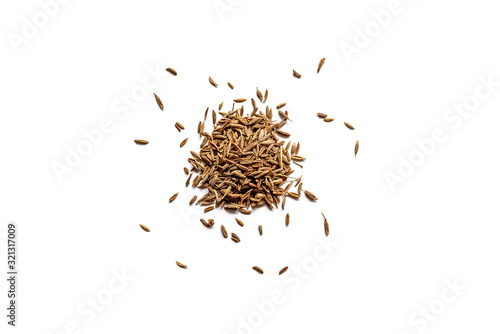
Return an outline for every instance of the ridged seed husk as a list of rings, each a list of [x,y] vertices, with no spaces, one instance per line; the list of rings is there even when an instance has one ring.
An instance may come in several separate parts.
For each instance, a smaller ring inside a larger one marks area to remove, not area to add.
[[[146,232],[150,232],[150,229],[146,226],[142,224],[140,224],[140,227]]]
[[[259,225],[258,228],[259,233],[262,237],[263,231],[262,225]]]
[[[334,121],[334,118],[324,118],[324,122],[330,122]]]
[[[293,70],[293,74],[295,77],[300,79],[301,77],[301,73],[300,75],[297,71]]]
[[[190,200],[189,204],[191,205],[196,201],[197,197],[198,196],[195,196]]]
[[[180,143],[180,147],[183,147],[186,143],[188,140],[188,138],[185,139]]]
[[[322,58],[319,63],[317,71],[317,73],[319,73],[325,62],[325,58]]]
[[[175,200],[178,195],[178,193],[177,193],[173,195],[172,195],[169,200],[169,202],[171,202]]]
[[[281,275],[287,271],[288,267],[289,266],[286,266],[279,271],[279,275]]]
[[[180,268],[187,269],[187,265],[185,265],[177,261],[176,262],[176,263]]]
[[[221,231],[224,238],[227,238],[228,236],[228,235],[227,231],[223,225],[221,225]]]
[[[175,76],[177,76],[177,71],[175,71],[175,70],[171,68],[168,68],[165,70]]]
[[[236,103],[241,103],[246,101],[248,99],[244,98],[239,98],[232,100]]]
[[[135,139],[134,142],[139,145],[147,145],[149,142],[148,141],[139,139]]]
[[[256,266],[255,265],[252,269],[258,272],[258,273],[263,274],[264,272],[260,267]]]
[[[275,108],[279,109],[284,108],[282,107],[286,106],[286,103],[282,103],[276,106],[278,107]]]
[[[155,97],[157,103],[161,110],[162,109],[163,111],[164,107],[163,104],[160,98],[154,93],[153,93]]]
[[[235,219],[238,224],[239,225],[243,227],[244,225],[244,224],[240,219],[236,218]]]
[[[287,213],[285,219],[285,225],[288,226],[289,226],[290,221],[290,217],[289,213]]]
[[[327,116],[327,114],[321,113],[317,113],[317,116],[320,118],[326,118]]]
[[[304,190],[305,195],[310,199],[314,201],[318,200],[317,199],[317,197],[312,193],[306,190]]]
[[[218,86],[213,79],[209,76],[209,81],[213,86],[217,88]]]
[[[350,123],[344,122],[345,126],[351,130],[355,130],[355,129]]]
[[[359,141],[357,141],[355,145],[355,158],[356,158],[359,148]]]

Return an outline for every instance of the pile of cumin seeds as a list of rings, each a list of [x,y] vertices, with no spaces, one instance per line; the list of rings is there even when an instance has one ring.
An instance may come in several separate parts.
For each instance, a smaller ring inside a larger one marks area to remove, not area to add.
[[[291,167],[291,162],[296,159],[304,160],[304,158],[295,156],[289,151],[291,142],[287,143],[281,139],[282,133],[281,129],[289,119],[277,121],[272,120],[272,110],[268,107],[265,114],[256,108],[249,114],[243,116],[244,106],[234,110],[234,106],[229,112],[218,112],[223,117],[217,121],[211,133],[205,132],[201,126],[199,132],[203,139],[200,152],[191,151],[192,157],[188,159],[193,171],[198,174],[193,181],[192,186],[208,190],[196,203],[203,206],[223,208],[227,210],[236,210],[247,215],[251,213],[251,208],[267,205],[270,209],[277,208],[287,194],[285,184],[290,176],[294,171]]]

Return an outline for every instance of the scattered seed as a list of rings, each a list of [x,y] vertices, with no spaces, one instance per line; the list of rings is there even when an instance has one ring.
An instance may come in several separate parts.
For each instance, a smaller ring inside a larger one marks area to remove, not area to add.
[[[325,62],[325,58],[322,58],[319,63],[317,71],[317,73],[319,73]]]
[[[183,125],[181,123],[177,122],[175,124],[176,128],[181,129],[178,131],[185,129]]]
[[[185,187],[188,187],[192,176],[194,174],[191,173],[186,181],[185,185],[187,186]]]
[[[355,145],[355,158],[356,158],[359,148],[359,141],[357,141]]]
[[[311,200],[316,201],[317,199],[317,197],[312,193],[306,190],[304,190],[305,195]]]
[[[228,234],[224,226],[222,224],[221,226],[221,231],[224,238],[227,238],[228,236]]]
[[[286,266],[279,271],[279,275],[281,275],[287,271],[288,267],[289,266]]]
[[[217,88],[218,86],[213,79],[209,76],[209,81],[213,86]]]
[[[204,211],[206,213],[214,209],[214,206],[212,206],[205,208]]]
[[[258,273],[263,274],[264,272],[260,267],[256,266],[255,266],[251,269],[253,269],[258,272]]]
[[[236,103],[241,103],[246,101],[248,99],[244,98],[239,98],[232,100]]]
[[[161,110],[165,109],[164,108],[163,104],[160,98],[154,93],[153,93],[155,97],[157,103]]]
[[[189,169],[185,167],[184,168],[184,172],[187,174],[189,174]]]
[[[231,239],[235,242],[237,243],[241,241],[239,237],[234,233],[231,233]]]
[[[190,200],[189,204],[191,205],[196,201],[197,197],[198,196],[195,196]]]
[[[178,195],[178,193],[177,193],[173,195],[172,195],[169,200],[169,202],[171,202],[175,200]]]
[[[256,90],[257,96],[262,103],[263,101],[263,96],[259,89],[257,88]]]
[[[259,225],[258,227],[259,233],[262,237],[263,232],[262,225]]]
[[[176,262],[176,263],[180,268],[187,269],[187,265],[185,265],[177,261]]]
[[[282,103],[276,106],[278,107],[275,108],[279,109],[284,108],[282,107],[286,106],[286,103]]]
[[[229,81],[228,83],[228,86],[232,89],[234,89],[233,83],[232,85]]]
[[[209,228],[211,227],[209,223],[207,223],[207,221],[201,218],[200,217],[200,221],[205,227]]]
[[[289,212],[288,214],[287,212],[285,219],[285,223],[287,227],[289,226],[290,218]]]
[[[334,121],[334,118],[324,118],[324,122],[330,122]]]
[[[317,116],[320,118],[325,118],[328,116],[326,114],[322,113],[317,113]]]
[[[188,140],[188,138],[185,139],[180,143],[180,147],[183,147],[186,143]]]
[[[238,224],[239,225],[243,227],[244,225],[244,224],[240,219],[236,218],[235,219]]]
[[[142,224],[140,224],[140,227],[146,232],[150,232],[150,229],[146,226]]]
[[[327,220],[323,213],[321,213],[324,219],[324,228],[326,236],[329,236],[329,225]]]
[[[219,112],[221,110],[224,102],[221,102],[219,105]]]
[[[177,76],[177,71],[175,71],[175,70],[171,68],[168,68],[165,70],[175,76]]]
[[[267,100],[268,96],[268,90],[266,89],[264,96],[263,102],[264,104]]]
[[[294,70],[293,69],[293,74],[295,77],[300,79],[301,78],[301,74],[300,74]]]
[[[135,139],[134,142],[139,145],[147,145],[149,142],[145,140]]]
[[[350,123],[344,122],[345,126],[351,130],[354,130],[355,129]]]

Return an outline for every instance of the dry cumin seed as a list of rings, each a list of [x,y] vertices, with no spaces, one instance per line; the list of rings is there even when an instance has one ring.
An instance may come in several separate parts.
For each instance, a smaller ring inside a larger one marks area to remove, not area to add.
[[[334,118],[324,118],[324,122],[330,122],[334,121]]]
[[[263,232],[262,225],[259,225],[258,228],[259,233],[262,237]]]
[[[244,98],[239,98],[232,100],[236,103],[242,103],[246,101],[248,99]]]
[[[355,145],[355,158],[356,158],[359,148],[359,141],[357,141]]]
[[[228,86],[232,89],[234,89],[234,87],[232,83],[228,82]]]
[[[235,219],[238,224],[239,225],[243,227],[244,225],[244,224],[240,219],[236,218]]]
[[[178,195],[178,193],[177,193],[173,195],[172,195],[169,200],[169,203],[175,200]]]
[[[276,132],[280,135],[284,137],[289,137],[290,135],[290,134],[284,131],[277,129]]]
[[[351,130],[355,130],[355,129],[350,123],[344,122],[345,126]]]
[[[184,129],[185,129],[183,125],[181,123],[177,122],[176,123],[176,124],[179,128],[183,130]]]
[[[185,139],[180,143],[180,147],[183,147],[186,143],[188,140],[188,138]]]
[[[298,155],[300,148],[300,142],[297,142],[296,151],[295,150],[295,155]]]
[[[279,275],[281,275],[287,271],[288,267],[289,266],[286,266],[279,271]]]
[[[239,212],[243,214],[251,214],[251,210],[241,208],[237,210],[239,211]]]
[[[205,208],[204,211],[206,213],[214,209],[214,206],[212,206]]]
[[[289,212],[288,214],[287,212],[285,219],[285,223],[287,227],[289,226],[290,218]]]
[[[257,87],[256,92],[257,96],[262,103],[263,101],[263,96],[259,89]]]
[[[317,197],[312,193],[306,190],[304,190],[305,195],[310,199],[314,201],[318,200],[317,199]]]
[[[212,113],[212,120],[214,125],[215,125],[217,120],[217,116],[215,110],[213,110]]]
[[[185,185],[187,186],[185,187],[188,187],[192,176],[194,174],[192,173],[191,173],[186,181]]]
[[[184,168],[184,172],[187,174],[189,174],[189,169],[185,167]]]
[[[150,232],[150,229],[146,226],[142,224],[140,224],[140,227],[146,232]]]
[[[300,79],[301,77],[301,73],[300,75],[297,71],[293,70],[293,76]]]
[[[300,164],[294,161],[292,161],[292,162],[302,168],[304,167]]]
[[[168,68],[165,70],[175,76],[177,76],[177,71],[175,71],[175,70],[171,68]]]
[[[327,116],[327,114],[321,113],[317,113],[317,116],[320,118],[326,118]]]
[[[139,145],[147,145],[149,142],[145,140],[135,139],[134,142]]]
[[[176,263],[180,268],[187,269],[187,265],[185,265],[177,261],[176,262]]]
[[[267,101],[268,97],[268,90],[266,89],[264,96],[263,103],[265,103]]]
[[[278,107],[275,108],[279,109],[284,108],[282,107],[286,106],[286,103],[282,103],[276,106]]]
[[[324,228],[326,236],[329,236],[329,225],[327,220],[323,213],[321,213],[324,219]]]
[[[231,233],[231,239],[235,242],[239,242],[241,241],[239,237],[234,233]]]
[[[214,219],[210,219],[208,220],[208,224],[210,227],[214,226],[215,222],[214,223]]]
[[[208,224],[207,221],[201,218],[200,217],[200,221],[205,227],[210,228],[209,222]]]
[[[317,71],[317,73],[319,73],[324,64],[326,59],[324,58],[322,58],[319,63]]]
[[[196,201],[197,197],[198,196],[195,196],[190,200],[189,204],[191,205]]]
[[[217,88],[218,86],[213,79],[209,76],[209,81],[213,86]]]
[[[160,98],[154,93],[153,93],[155,97],[157,103],[161,110],[165,109],[164,108],[163,104]]]
[[[258,273],[263,274],[264,272],[260,267],[256,266],[255,265],[252,269],[258,272]]]
[[[224,225],[221,225],[221,231],[224,238],[227,238],[228,236],[227,230],[225,229]]]
[[[224,102],[221,102],[219,105],[219,112],[221,110]]]

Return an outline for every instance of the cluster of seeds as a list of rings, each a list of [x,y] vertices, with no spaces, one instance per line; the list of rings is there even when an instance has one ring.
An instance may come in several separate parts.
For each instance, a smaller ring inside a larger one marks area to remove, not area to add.
[[[184,167],[184,171],[188,176],[186,187],[190,186],[207,190],[199,200],[196,195],[190,200],[189,205],[195,204],[205,207],[203,212],[208,212],[216,208],[222,208],[229,211],[237,211],[243,214],[250,214],[254,208],[266,205],[271,209],[280,207],[285,208],[286,197],[300,199],[302,192],[311,202],[319,199],[311,192],[303,189],[302,176],[295,178],[290,176],[293,172],[292,163],[300,167],[305,158],[299,155],[300,142],[294,143],[284,141],[291,135],[282,129],[290,119],[287,111],[281,111],[287,103],[281,103],[275,107],[280,119],[273,120],[273,110],[267,105],[264,112],[259,109],[255,100],[251,99],[253,109],[249,114],[244,115],[244,104],[235,109],[235,105],[247,102],[246,98],[233,99],[232,109],[226,112],[222,111],[223,101],[218,107],[220,117],[217,121],[217,112],[212,109],[212,123],[214,128],[211,133],[204,131],[209,108],[205,109],[204,118],[198,125],[198,135],[203,138],[199,152],[192,151],[188,160],[192,170]],[[267,88],[263,94],[257,87],[256,92],[257,98],[263,105],[267,101],[269,94]],[[214,220],[200,218],[201,223],[208,228],[212,228],[215,224]],[[323,214],[325,235],[329,236],[329,223]],[[335,121],[324,114],[319,112],[317,116],[327,122]],[[237,244],[242,240],[235,233],[231,233],[231,240]],[[222,236],[227,239],[229,235],[225,227],[220,225]],[[325,58],[321,58],[316,72],[319,73],[325,62]],[[163,110],[164,106],[160,98],[154,94],[158,106]],[[180,132],[186,128],[177,121],[174,126]],[[136,138],[135,143],[141,145],[147,145],[148,141]],[[290,216],[287,212],[284,223],[288,227],[290,223]],[[177,71],[168,67],[166,71],[177,77]],[[218,84],[209,76],[209,83],[217,89]],[[261,267],[253,266],[254,270],[261,274],[265,273]],[[299,79],[303,76],[293,69],[293,76]],[[170,197],[169,202],[174,202],[179,192]],[[278,272],[280,276],[288,269],[287,265]],[[359,149],[359,140],[355,146],[355,158]],[[147,226],[139,224],[144,231],[151,232]],[[245,226],[242,220],[235,218],[238,225]],[[351,130],[355,130],[352,125],[346,122],[345,126]],[[187,269],[186,265],[176,261],[179,267]],[[182,148],[189,139],[185,138],[180,144]],[[263,229],[259,224],[258,231],[262,237]],[[234,85],[228,82],[228,86],[234,90]],[[290,190],[292,186],[297,188],[296,192]],[[194,173],[196,177],[190,182]]]

